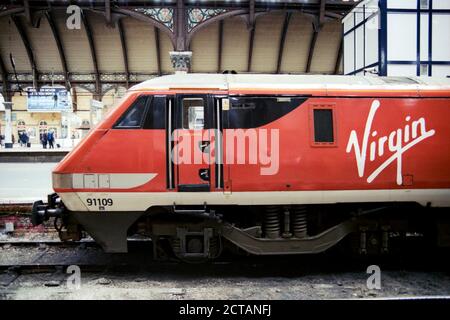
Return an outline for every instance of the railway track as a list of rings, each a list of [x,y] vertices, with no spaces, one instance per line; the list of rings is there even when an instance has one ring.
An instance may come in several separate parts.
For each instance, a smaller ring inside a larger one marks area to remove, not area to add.
[[[190,265],[172,257],[161,260],[154,260],[152,252],[152,241],[148,239],[136,239],[130,238],[128,242],[129,252],[125,254],[106,253],[93,239],[84,239],[80,241],[64,242],[57,240],[44,240],[30,241],[14,240],[0,241],[0,269],[6,269],[10,267],[26,267],[34,265],[41,267],[45,265],[50,266],[68,266],[73,264],[86,265],[129,265],[147,263],[152,265],[164,263]],[[327,252],[313,255],[273,256],[266,256],[244,255],[228,251],[218,258],[205,263],[205,265],[240,264],[250,264],[271,266],[297,264],[303,264],[312,268],[319,266],[325,271],[335,268],[339,270],[352,269],[372,263],[382,264],[390,268],[405,268],[419,269],[423,267],[442,267],[444,271],[448,265],[442,262],[440,253],[428,252],[424,253],[406,252],[401,256],[360,256],[346,255],[338,250],[331,249]]]
[[[127,265],[127,259],[139,256],[138,252],[146,254],[141,256],[148,263],[151,257],[151,241],[145,240],[129,239],[130,246],[134,248],[135,254],[125,255],[117,255],[105,253],[95,241],[91,239],[72,242],[63,242],[56,240],[23,241],[17,240],[0,241],[0,270],[6,270],[10,268],[16,268],[32,270],[34,268],[41,270],[44,268],[51,268],[66,267],[74,264],[85,267],[123,265]]]
[[[411,301],[420,300],[418,301],[425,300],[450,300],[450,295],[432,295],[428,296],[415,296],[395,297],[387,297],[371,298],[371,300],[379,300],[398,301]]]
[[[100,269],[109,267],[128,267],[132,268],[147,267],[158,267],[185,264],[174,258],[163,261],[157,261],[153,259],[152,243],[150,239],[128,238],[129,254],[109,254],[104,252],[92,238],[85,238],[81,241],[63,242],[51,236],[46,236],[53,228],[53,222],[48,220],[48,225],[42,227],[42,233],[35,232],[38,236],[38,240],[25,240],[17,237],[4,240],[0,239],[0,270],[16,269],[39,272],[48,269],[64,268],[74,264],[86,269]],[[337,248],[333,248],[327,252],[316,255],[287,256],[281,257],[265,256],[250,256],[227,252],[217,259],[206,264],[216,266],[233,265],[232,271],[240,269],[252,270],[252,265],[259,265],[273,273],[297,274],[302,270],[308,272],[312,270],[320,270],[326,272],[333,272],[333,268],[338,271],[362,269],[371,264],[381,264],[393,269],[411,268],[429,270],[430,265],[445,269],[439,262],[440,256],[430,252],[418,253],[418,246],[413,243],[401,250],[404,256],[396,257],[391,255],[378,257],[366,256],[356,256],[345,254]],[[25,212],[8,216],[23,217],[28,220],[29,212]],[[302,269],[298,271],[291,266],[302,265]],[[448,249],[441,257],[449,254]],[[16,231],[27,233],[26,229]],[[283,272],[277,272],[281,267]],[[0,214],[0,218],[6,216]]]
[[[450,276],[447,269],[443,267],[437,271],[410,265],[380,264],[382,272],[382,290],[370,290],[366,288],[367,266],[379,262],[375,260],[359,261],[344,259],[339,255],[331,253],[325,255],[278,257],[243,256],[227,253],[215,261],[203,264],[186,264],[176,260],[158,261],[153,259],[150,241],[130,240],[128,254],[105,254],[93,240],[77,242],[65,243],[54,241],[37,241],[0,243],[0,299],[35,299],[42,296],[46,299],[59,299],[64,295],[78,299],[122,297],[141,299],[173,299],[178,297],[198,299],[206,294],[212,299],[219,298],[236,299],[236,292],[241,292],[239,297],[270,299],[378,299],[401,300],[450,299]],[[73,264],[81,269],[83,287],[77,294],[66,287],[68,277],[67,268]]]
[[[0,203],[0,213],[23,213],[27,215],[31,216],[32,203],[30,202],[10,202],[6,203]]]

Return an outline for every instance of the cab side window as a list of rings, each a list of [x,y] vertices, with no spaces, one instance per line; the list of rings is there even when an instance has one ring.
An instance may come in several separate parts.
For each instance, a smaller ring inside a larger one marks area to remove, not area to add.
[[[230,102],[230,106],[229,110],[225,112],[224,119],[224,126],[227,128],[255,128],[263,126],[285,116],[290,112],[294,110],[306,101],[306,97],[270,96],[248,96],[234,97],[232,96],[229,98]]]
[[[154,96],[149,106],[144,124],[144,129],[165,129],[165,120],[166,114],[165,116],[166,104],[166,96]]]
[[[146,109],[147,103],[150,98],[149,96],[139,96],[121,117],[115,125],[114,128],[119,129],[137,129],[142,127],[143,122]]]
[[[337,142],[336,137],[337,134],[336,129],[336,122],[335,104],[312,104],[310,107],[310,117],[309,115],[310,128],[311,146],[318,147],[333,147],[337,146]]]
[[[333,109],[313,109],[314,123],[314,141],[317,143],[334,143],[333,115]]]

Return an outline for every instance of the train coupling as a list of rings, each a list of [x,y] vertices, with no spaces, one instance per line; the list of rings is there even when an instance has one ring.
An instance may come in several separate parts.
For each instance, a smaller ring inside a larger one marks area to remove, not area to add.
[[[32,218],[31,220],[33,225],[36,226],[41,224],[46,221],[51,217],[61,217],[66,210],[59,196],[55,193],[48,195],[48,200],[46,205],[42,200],[37,201],[33,203],[32,212]]]

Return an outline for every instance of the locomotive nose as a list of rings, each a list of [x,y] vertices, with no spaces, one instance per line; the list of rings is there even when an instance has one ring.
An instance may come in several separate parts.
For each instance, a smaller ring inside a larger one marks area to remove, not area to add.
[[[54,189],[71,189],[74,187],[73,182],[73,174],[59,173],[53,172],[52,175],[52,184]]]

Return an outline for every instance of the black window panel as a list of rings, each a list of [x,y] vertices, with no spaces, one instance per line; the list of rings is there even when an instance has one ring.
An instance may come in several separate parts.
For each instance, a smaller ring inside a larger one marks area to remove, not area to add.
[[[154,96],[149,106],[144,124],[144,129],[165,129],[165,120],[166,100],[166,96]]]
[[[121,117],[115,125],[114,128],[119,129],[137,129],[142,127],[142,123],[144,119],[145,112],[148,99],[148,96],[139,96]]]
[[[314,141],[317,142],[331,143],[334,142],[333,123],[333,116],[332,109],[314,109]]]
[[[259,97],[230,97],[230,109],[224,113],[224,128],[254,128],[263,126],[280,118],[292,111],[302,104],[307,98],[291,97],[269,97],[261,96]]]

